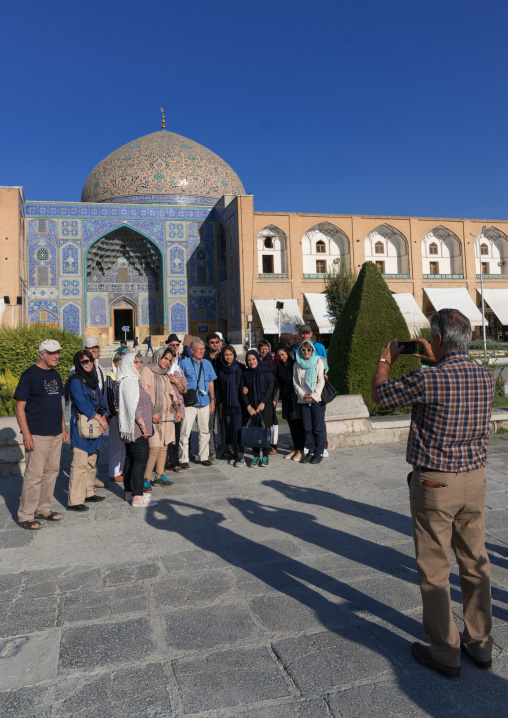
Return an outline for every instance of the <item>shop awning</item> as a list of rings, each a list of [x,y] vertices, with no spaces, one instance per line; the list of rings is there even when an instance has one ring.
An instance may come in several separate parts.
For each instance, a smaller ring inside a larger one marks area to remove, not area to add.
[[[279,334],[279,310],[276,309],[276,301],[280,301],[284,303],[284,307],[280,312],[280,333],[296,333],[295,324],[305,324],[296,299],[281,299],[279,300],[253,300],[265,334]]]
[[[409,331],[429,326],[429,322],[419,307],[412,293],[401,293],[392,295],[406,321]]]
[[[447,308],[459,309],[470,321],[472,325],[478,325],[482,323],[482,317],[481,313],[470,296],[466,287],[459,287],[455,288],[424,288],[425,293],[436,311]]]
[[[324,334],[331,334],[334,330],[334,326],[330,320],[325,295],[320,293],[304,293],[304,296],[308,304],[313,317],[318,327],[319,333]]]
[[[502,325],[508,325],[508,289],[488,289],[484,288],[483,293],[485,302],[486,302],[497,317]]]

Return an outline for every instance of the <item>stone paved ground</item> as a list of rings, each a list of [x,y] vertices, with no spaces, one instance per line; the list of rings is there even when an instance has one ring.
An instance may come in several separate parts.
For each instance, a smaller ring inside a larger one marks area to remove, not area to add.
[[[480,671],[464,658],[461,681],[449,682],[413,663],[408,642],[424,638],[410,527],[404,446],[399,444],[336,451],[318,467],[306,467],[275,457],[268,469],[236,470],[218,460],[211,470],[195,466],[178,478],[174,488],[154,490],[160,505],[154,510],[133,509],[123,502],[119,486],[106,489],[107,499],[84,516],[66,513],[60,525],[47,525],[34,535],[13,524],[20,488],[20,478],[1,479],[0,554],[0,716],[58,718],[222,717],[279,718],[458,716],[490,717],[508,714],[508,491],[506,470],[508,442],[493,438],[490,451],[487,530],[493,577],[495,658],[492,672]],[[70,452],[66,447],[56,493],[57,501],[65,506]],[[455,569],[451,581],[454,602],[460,599]],[[459,603],[454,608],[460,625]]]

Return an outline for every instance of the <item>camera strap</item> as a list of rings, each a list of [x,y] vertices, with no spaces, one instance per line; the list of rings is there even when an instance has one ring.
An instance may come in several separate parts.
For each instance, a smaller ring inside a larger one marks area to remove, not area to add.
[[[197,377],[197,381],[196,392],[199,393],[199,383],[202,371],[203,371],[203,361],[201,361],[200,364],[199,372],[196,372],[196,369],[193,362],[193,364],[194,370]],[[206,390],[205,388],[205,392],[206,394]]]

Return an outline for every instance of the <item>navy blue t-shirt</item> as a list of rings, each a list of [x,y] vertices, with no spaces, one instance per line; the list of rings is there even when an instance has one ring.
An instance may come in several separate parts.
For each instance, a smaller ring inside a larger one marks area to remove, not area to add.
[[[36,435],[53,435],[62,433],[62,407],[63,385],[59,373],[54,369],[45,370],[35,365],[33,365],[22,374],[14,394],[16,400],[26,401],[25,411],[28,427],[31,434]]]

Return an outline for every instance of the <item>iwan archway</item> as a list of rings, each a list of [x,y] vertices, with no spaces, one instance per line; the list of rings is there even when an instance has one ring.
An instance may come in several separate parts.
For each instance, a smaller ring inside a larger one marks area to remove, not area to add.
[[[85,254],[86,268],[85,278],[86,304],[85,326],[88,330],[92,329],[108,341],[123,338],[122,326],[129,326],[128,339],[138,335],[141,342],[149,334],[165,334],[164,260],[162,252],[154,242],[138,231],[124,225],[109,232],[91,245]]]

